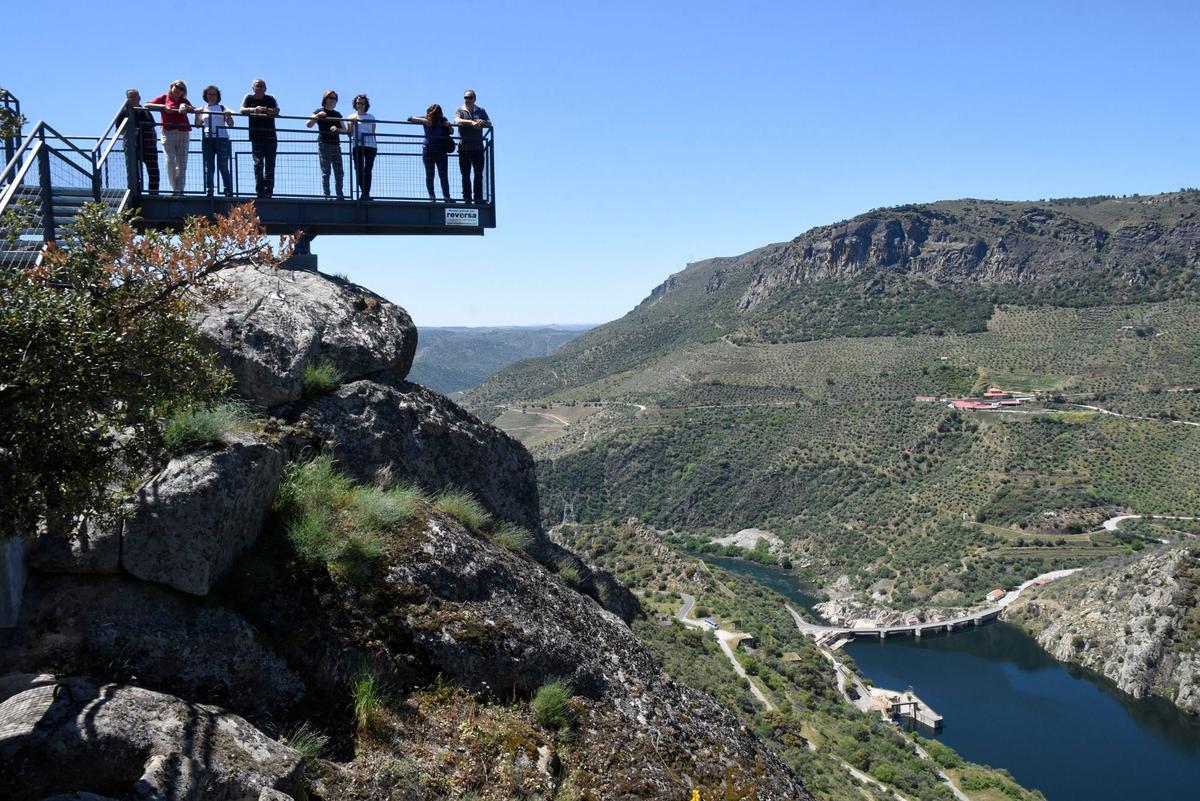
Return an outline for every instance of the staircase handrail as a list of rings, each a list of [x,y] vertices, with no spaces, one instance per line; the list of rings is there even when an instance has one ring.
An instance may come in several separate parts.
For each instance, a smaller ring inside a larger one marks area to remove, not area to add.
[[[121,131],[128,117],[126,113],[126,105],[122,104],[115,114],[103,133],[101,134],[92,150],[93,159],[96,157],[109,134],[114,128],[118,126],[118,121],[121,120],[121,125],[113,134],[114,140],[120,137]],[[110,146],[107,150],[112,150]]]
[[[40,128],[51,134],[81,157],[86,160],[88,164],[93,164],[93,155],[81,149],[51,126],[43,121],[40,121],[35,128]],[[89,173],[68,160],[64,158],[64,160],[76,167],[82,173],[90,178],[92,177]]]
[[[5,174],[14,163],[19,164],[19,169],[14,174],[14,178],[4,189],[0,197],[0,214],[8,209],[13,197],[22,185],[27,172],[36,162],[36,158],[42,147],[46,146],[44,142],[37,140],[33,140],[33,145],[28,150],[30,158],[26,159],[22,165],[20,161],[20,154],[25,152],[26,146],[30,140],[26,140],[22,148],[6,168]]]
[[[93,151],[93,163],[97,172],[104,165],[115,146],[122,138],[129,119],[126,118],[121,121],[113,135],[112,139],[104,149],[103,153],[98,156],[96,154],[104,140],[98,141]],[[107,135],[108,131],[104,133]]]

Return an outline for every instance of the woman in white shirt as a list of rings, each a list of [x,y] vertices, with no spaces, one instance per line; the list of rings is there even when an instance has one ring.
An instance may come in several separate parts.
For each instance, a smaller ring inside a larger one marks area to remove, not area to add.
[[[368,97],[364,94],[358,94],[353,101],[354,112],[347,119],[349,125],[354,163],[361,200],[371,201],[372,172],[375,159],[377,154],[376,127],[375,117],[368,112],[370,105]]]
[[[220,172],[225,197],[232,197],[231,143],[229,132],[234,123],[232,111],[220,103],[221,95],[219,88],[210,84],[203,91],[204,105],[195,115],[195,127],[202,129],[202,155],[204,167],[204,181],[206,194],[211,197],[214,193],[214,164]]]

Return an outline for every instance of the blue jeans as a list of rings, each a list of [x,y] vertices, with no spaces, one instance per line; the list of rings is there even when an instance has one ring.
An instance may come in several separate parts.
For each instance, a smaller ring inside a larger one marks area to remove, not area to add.
[[[205,137],[202,142],[202,155],[204,167],[204,184],[206,193],[211,196],[214,192],[214,165],[220,172],[225,196],[232,196],[231,142],[228,138],[214,137]]]

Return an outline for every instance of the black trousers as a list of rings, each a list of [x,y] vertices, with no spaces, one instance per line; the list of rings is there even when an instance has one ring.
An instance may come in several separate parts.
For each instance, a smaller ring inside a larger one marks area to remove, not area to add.
[[[369,198],[371,193],[373,165],[377,154],[377,148],[362,146],[354,146],[353,151],[354,166],[356,173],[356,178],[361,197]]]
[[[434,183],[434,177],[435,165],[439,174],[443,197],[446,201],[450,201],[449,179],[447,174],[448,154],[443,151],[426,148],[423,152],[422,157],[425,170],[426,184],[430,200],[435,200]]]
[[[149,194],[153,195],[157,195],[159,191],[160,177],[157,147],[156,149],[152,143],[150,147],[143,147],[141,151],[141,160],[146,168],[148,179],[147,189]]]
[[[464,149],[459,149],[459,162],[462,182],[463,200],[467,203],[475,202],[480,203],[485,201],[484,179],[485,151],[468,151]],[[474,171],[474,186],[473,191],[471,176]]]
[[[278,145],[277,139],[255,139],[251,140],[252,155],[255,175],[256,195],[261,198],[270,198],[273,193],[276,156]]]

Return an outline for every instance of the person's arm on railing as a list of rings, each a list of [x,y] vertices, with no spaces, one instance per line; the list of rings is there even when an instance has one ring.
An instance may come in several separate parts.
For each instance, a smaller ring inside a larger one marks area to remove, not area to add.
[[[310,117],[306,123],[306,127],[310,128],[317,123],[320,119],[324,119],[326,115],[324,110],[319,110]]]

